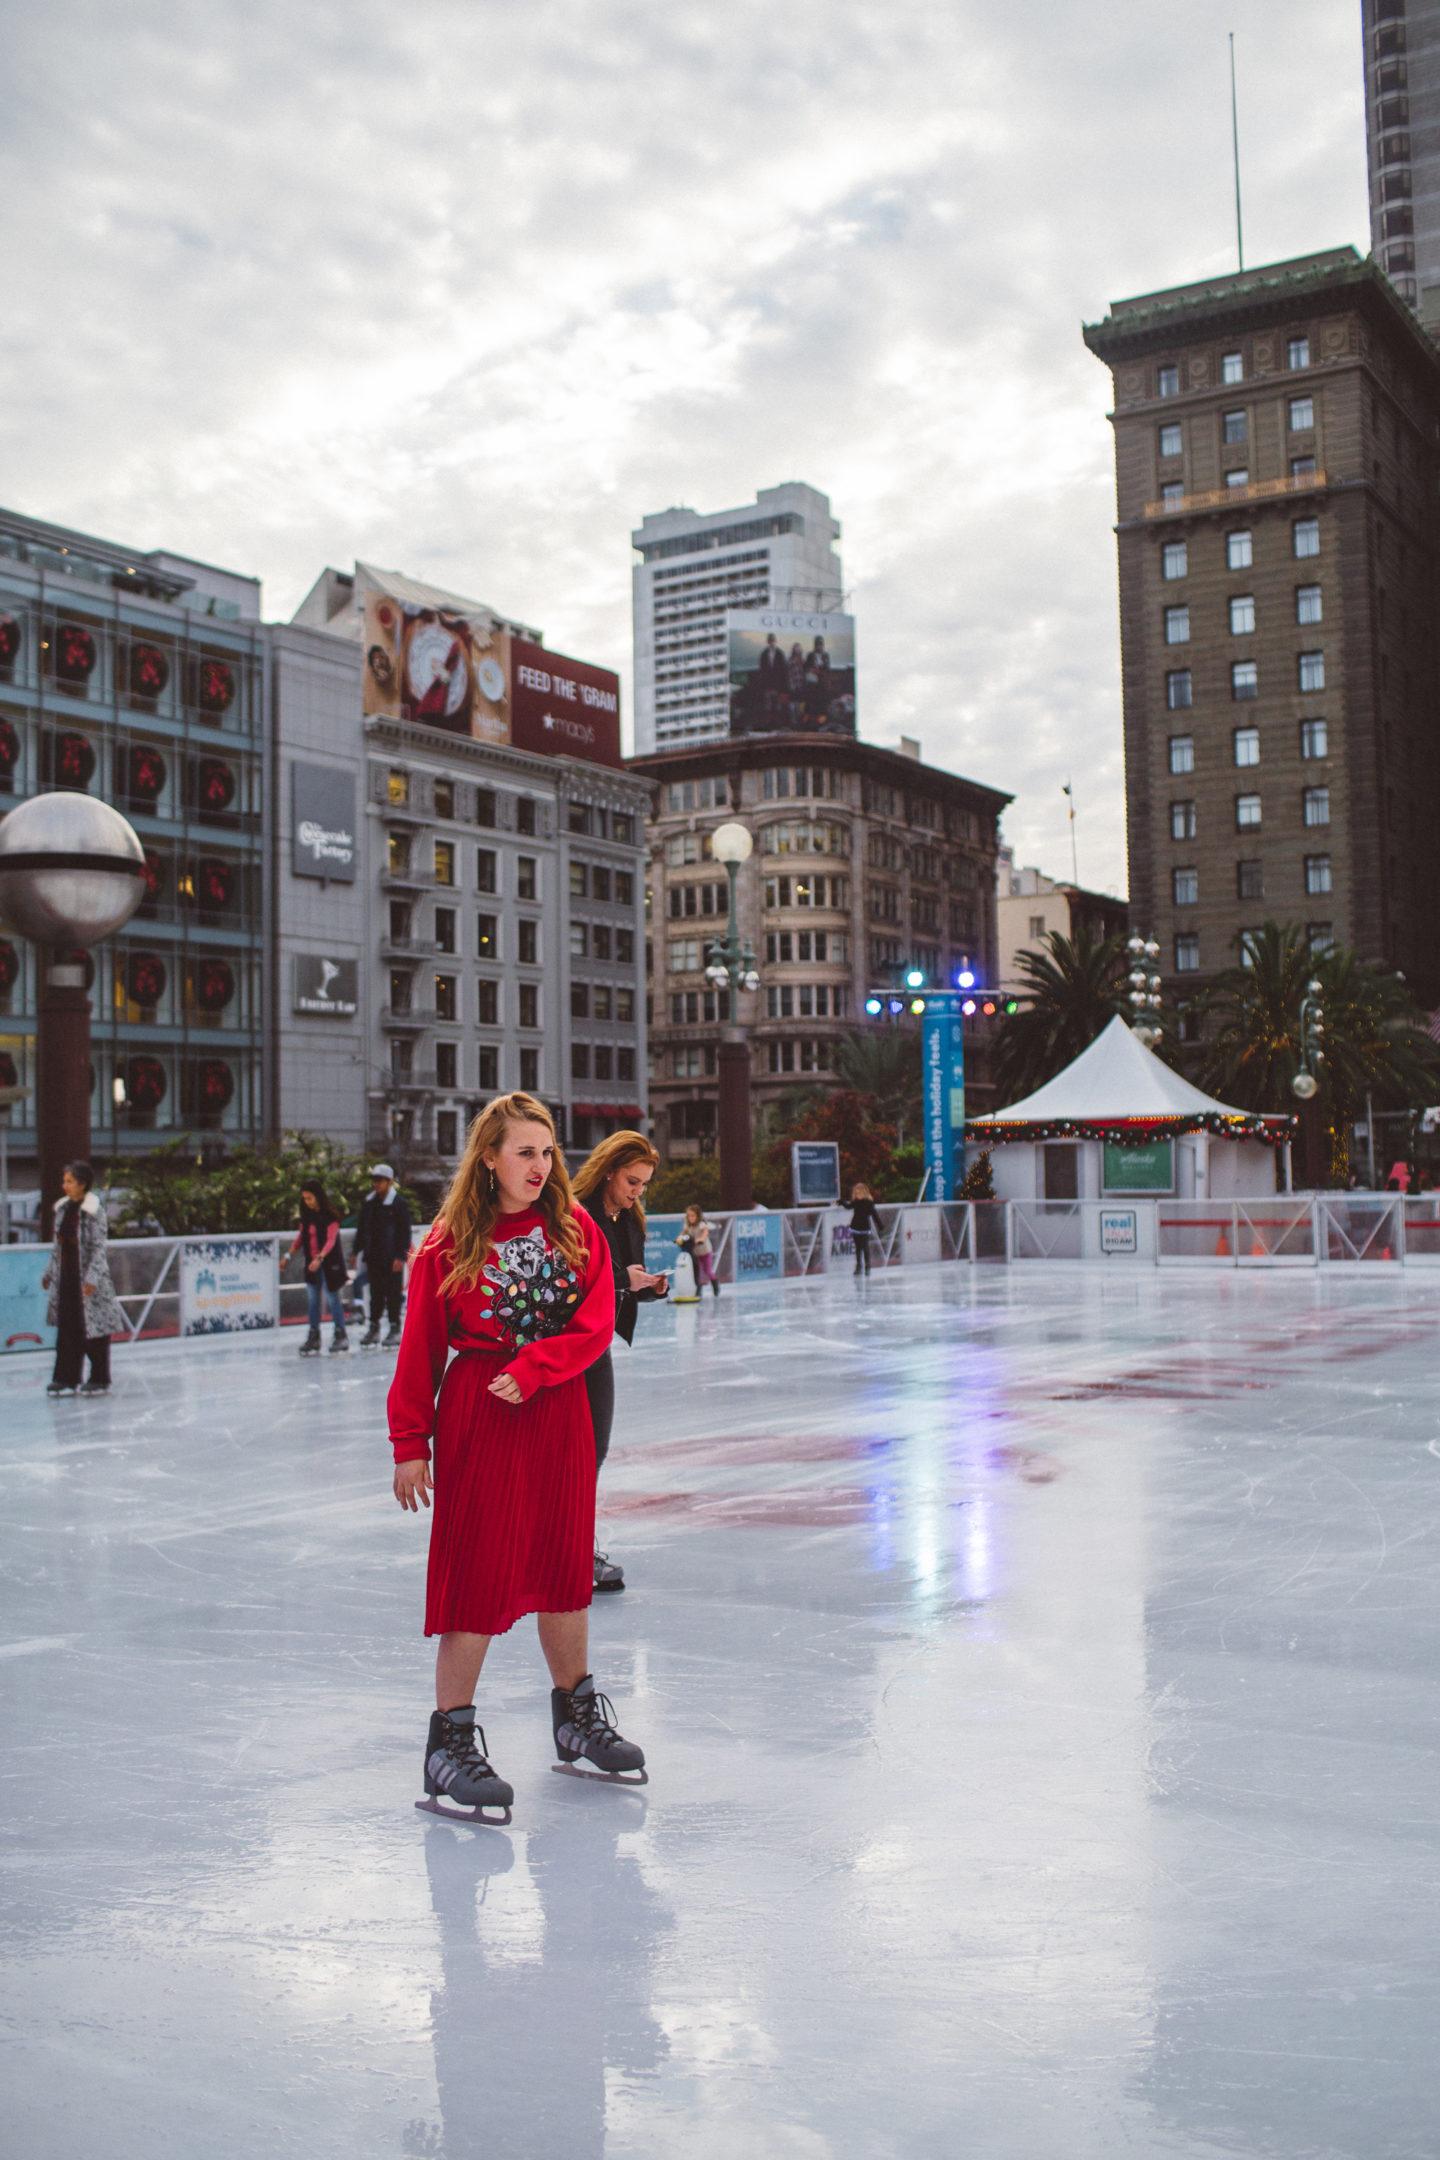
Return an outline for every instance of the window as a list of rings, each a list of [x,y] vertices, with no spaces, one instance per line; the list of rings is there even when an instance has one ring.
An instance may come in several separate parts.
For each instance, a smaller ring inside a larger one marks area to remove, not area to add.
[[[1314,428],[1314,397],[1308,396],[1290,398],[1288,406],[1288,427],[1291,432],[1303,432]]]
[[[403,807],[409,803],[409,775],[401,770],[391,769],[388,774],[387,783],[387,801],[390,806]]]
[[[593,1015],[598,1020],[609,1021],[612,1015],[612,991],[610,985],[596,983],[593,987]]]
[[[1222,440],[1226,447],[1245,443],[1248,438],[1248,412],[1242,408],[1225,412],[1222,418]]]
[[[1317,557],[1320,553],[1320,530],[1318,518],[1297,520],[1292,526],[1292,545],[1295,558],[1302,559]]]
[[[536,920],[521,918],[517,925],[517,938],[518,942],[517,957],[520,965],[538,965],[538,924]]]
[[[477,1024],[484,1026],[497,1026],[499,1022],[499,986],[494,980],[481,978],[476,982]]]
[[[618,929],[614,937],[616,963],[633,966],[635,955],[635,940],[634,931],[627,929]]]
[[[483,848],[476,851],[476,881],[479,891],[487,893],[494,893],[498,892],[497,859],[495,851]]]
[[[704,965],[705,942],[698,938],[684,938],[670,940],[667,958],[669,973],[698,972]]]
[[[569,870],[569,889],[572,897],[586,897],[589,889],[588,867],[582,862],[572,861]]]
[[[442,887],[453,887],[455,883],[455,849],[453,843],[439,840],[434,843],[435,882]]]
[[[1307,894],[1328,894],[1332,889],[1332,858],[1327,855],[1308,855],[1304,858],[1305,890]]]
[[[616,903],[625,906],[634,906],[634,875],[627,871],[615,871],[614,876],[614,896]]]
[[[1189,774],[1194,771],[1194,737],[1187,735],[1169,737],[1169,772],[1179,775]]]
[[[616,1076],[619,1081],[633,1083],[636,1077],[636,1051],[629,1047],[620,1047],[616,1054]]]
[[[434,979],[437,1017],[443,1021],[454,1022],[457,1018],[457,994],[456,979],[453,975],[437,974]]]
[[[536,803],[534,799],[527,796],[521,796],[516,798],[516,830],[520,835],[535,836],[537,832]]]
[[[437,817],[453,820],[455,813],[455,790],[453,781],[437,778],[434,783],[434,809]]]
[[[1309,585],[1296,588],[1296,619],[1300,625],[1317,624],[1323,620],[1323,607],[1322,588],[1318,585]]]
[[[1287,367],[1292,371],[1306,369],[1310,364],[1310,345],[1308,334],[1292,336],[1287,342]]]
[[[1325,664],[1323,651],[1302,652],[1298,657],[1298,685],[1301,693],[1313,693],[1323,691],[1325,687]]]
[[[1172,840],[1193,840],[1197,835],[1197,820],[1196,805],[1193,800],[1173,801],[1170,806],[1170,826]]]
[[[1193,703],[1193,685],[1192,674],[1189,669],[1169,671],[1166,676],[1166,696],[1167,708],[1171,710],[1189,709]]]
[[[458,1151],[458,1119],[455,1110],[437,1111],[436,1122],[437,1151],[444,1157],[454,1157]]]
[[[598,923],[591,926],[591,946],[593,958],[609,962],[612,955],[612,934],[610,926]]]
[[[411,985],[409,973],[403,969],[392,969],[389,974],[389,1007],[394,1014],[408,1013],[411,1008]]]
[[[1244,794],[1235,797],[1235,824],[1238,829],[1249,829],[1258,828],[1262,823],[1261,799],[1258,794]]]
[[[437,908],[435,912],[435,941],[441,953],[452,956],[456,951],[456,912],[449,908]]]
[[[709,834],[702,836],[695,833],[685,833],[672,836],[666,843],[666,862],[669,867],[684,867],[697,865],[709,851]]]
[[[1199,897],[1199,884],[1198,869],[1191,867],[1175,869],[1172,873],[1172,889],[1174,905],[1178,907],[1197,905]]]
[[[1328,722],[1323,718],[1301,720],[1300,727],[1300,752],[1302,759],[1322,759],[1328,757]]]
[[[498,918],[491,914],[480,914],[476,916],[477,936],[477,953],[481,958],[494,959],[499,958],[498,943]]]
[[[1330,820],[1330,791],[1327,785],[1306,788],[1302,794],[1303,820],[1306,827],[1317,827],[1329,825]]]
[[[616,1022],[633,1025],[635,1017],[635,992],[632,988],[616,986],[614,997]]]
[[[596,865],[592,867],[591,879],[592,897],[598,901],[609,902],[611,898],[611,873],[607,866]]]
[[[1231,636],[1252,634],[1255,629],[1255,603],[1253,595],[1231,596],[1229,603],[1229,624]]]
[[[594,1077],[598,1080],[610,1081],[613,1077],[613,1051],[610,1045],[595,1045],[593,1056],[594,1066]]]
[[[1164,544],[1161,553],[1162,576],[1166,581],[1182,578],[1188,574],[1188,546],[1184,540]]]
[[[1237,897],[1242,900],[1258,900],[1264,897],[1263,863],[1258,859],[1237,860],[1236,869],[1236,881]]]
[[[1231,667],[1231,692],[1233,701],[1243,701],[1258,698],[1258,666],[1254,661],[1234,662]]]
[[[1260,759],[1260,737],[1258,727],[1237,728],[1232,732],[1233,762],[1238,767],[1258,766]]]
[[[1330,951],[1334,945],[1333,922],[1312,922],[1307,924],[1307,942],[1312,955],[1322,955]]]
[[[538,1048],[521,1048],[519,1055],[520,1085],[523,1092],[538,1093],[540,1088],[540,1060]]]
[[[1165,459],[1181,456],[1183,444],[1182,428],[1177,422],[1160,426],[1158,433],[1158,450],[1160,458]]]
[[[487,828],[494,828],[497,821],[497,807],[495,790],[481,787],[476,790],[475,801],[475,821],[477,825]]]
[[[1197,972],[1200,965],[1199,942],[1198,935],[1192,933],[1175,936],[1174,944],[1174,972]]]
[[[1045,915],[1031,915],[1028,920],[1028,937],[1033,940],[1038,940],[1045,935],[1047,925]]]
[[[517,858],[517,897],[522,900],[534,901],[538,898],[537,879],[537,864],[535,858],[522,855]]]
[[[1221,356],[1220,371],[1220,378],[1223,385],[1235,384],[1244,380],[1244,367],[1243,354],[1239,352],[1229,352]]]
[[[572,981],[570,993],[570,1010],[572,1019],[584,1019],[589,1017],[589,1005],[590,995],[589,986],[585,983]]]
[[[1177,396],[1180,392],[1180,372],[1177,364],[1163,364],[1157,368],[1157,394],[1161,399]]]
[[[1257,932],[1252,928],[1244,928],[1237,933],[1236,943],[1240,964],[1243,968],[1253,968],[1256,962],[1257,942]]]
[[[1253,534],[1248,530],[1237,530],[1226,534],[1226,567],[1231,570],[1243,570],[1253,566]]]
[[[533,1030],[539,1026],[538,984],[527,982],[519,985],[518,999],[519,1019],[520,1027]]]
[[[479,1047],[477,1058],[477,1085],[482,1092],[492,1094],[498,1090],[498,1051],[493,1045]]]
[[[1226,471],[1224,476],[1226,488],[1235,489],[1243,488],[1249,485],[1249,472],[1247,467],[1234,467]]]
[[[1313,455],[1305,455],[1291,458],[1289,467],[1291,480],[1306,481],[1313,480],[1317,473],[1317,461]]]
[[[1190,623],[1188,606],[1168,607],[1164,612],[1165,642],[1170,646],[1190,641]]]
[[[1185,490],[1183,481],[1169,481],[1162,484],[1161,491],[1162,507],[1177,507],[1183,502]]]
[[[458,1045],[451,1040],[436,1044],[436,1081],[438,1088],[453,1089],[458,1086]]]
[[[634,844],[634,819],[632,814],[616,812],[612,814],[611,829],[612,837],[615,842],[628,846]],[[716,781],[716,802],[724,804],[724,781]]]
[[[589,926],[581,921],[572,921],[570,925],[569,938],[569,950],[572,958],[588,958],[590,949],[589,938]]]

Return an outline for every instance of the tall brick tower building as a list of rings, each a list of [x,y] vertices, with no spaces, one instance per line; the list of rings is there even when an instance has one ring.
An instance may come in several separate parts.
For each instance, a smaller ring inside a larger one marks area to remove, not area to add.
[[[1334,940],[1403,970],[1421,997],[1440,1001],[1440,354],[1378,267],[1346,248],[1115,303],[1084,339],[1112,371],[1131,917],[1161,941],[1170,994],[1181,995],[1243,954],[1244,933],[1268,919],[1304,926],[1315,948]]]

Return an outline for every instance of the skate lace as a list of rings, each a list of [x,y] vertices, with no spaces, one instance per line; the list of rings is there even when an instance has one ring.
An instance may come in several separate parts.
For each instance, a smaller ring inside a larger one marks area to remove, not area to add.
[[[571,1699],[571,1723],[580,1730],[589,1733],[600,1730],[619,1735],[613,1704],[607,1696],[597,1691],[588,1696]]]
[[[446,1752],[459,1767],[470,1772],[478,1772],[488,1775],[494,1774],[484,1752],[485,1738],[483,1728],[475,1727],[468,1729],[451,1726],[447,1730]]]

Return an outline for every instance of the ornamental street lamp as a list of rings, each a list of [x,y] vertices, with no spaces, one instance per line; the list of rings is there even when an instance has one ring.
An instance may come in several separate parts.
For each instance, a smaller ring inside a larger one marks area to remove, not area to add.
[[[1160,954],[1159,942],[1135,934],[1128,939],[1126,949],[1130,962],[1128,1001],[1132,1013],[1131,1030],[1146,1047],[1154,1048],[1163,1040],[1158,1015],[1162,1002],[1162,977],[1152,969]]]
[[[720,825],[711,837],[711,857],[725,867],[728,879],[729,904],[726,935],[708,945],[705,979],[718,994],[729,992],[731,1017],[718,1048],[718,1139],[720,1163],[720,1205],[727,1210],[745,1210],[752,1205],[751,1163],[750,1058],[747,1030],[738,1019],[738,993],[756,991],[760,980],[752,947],[740,937],[737,908],[738,870],[754,851],[750,830],[735,820]]]
[[[1298,1028],[1300,1063],[1291,1083],[1292,1091],[1301,1103],[1305,1184],[1309,1190],[1317,1189],[1321,1182],[1321,1136],[1319,1115],[1314,1103],[1320,1085],[1316,1069],[1324,1064],[1324,1016],[1321,1001],[1323,986],[1320,980],[1311,978],[1300,1007]]]
[[[39,962],[36,1128],[40,1166],[42,1234],[47,1234],[65,1162],[88,1156],[90,1148],[90,1014],[83,949],[109,937],[129,920],[145,894],[144,849],[130,824],[111,807],[84,794],[62,791],[34,797],[18,805],[0,824],[0,922],[37,943]]]

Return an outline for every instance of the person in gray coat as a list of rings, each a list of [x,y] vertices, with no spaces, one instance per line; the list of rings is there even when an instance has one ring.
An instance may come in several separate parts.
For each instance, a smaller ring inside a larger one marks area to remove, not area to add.
[[[69,1163],[62,1175],[63,1198],[55,1206],[53,1255],[41,1285],[49,1292],[47,1319],[57,1327],[56,1357],[49,1395],[74,1394],[79,1386],[87,1353],[91,1375],[79,1391],[87,1395],[105,1394],[110,1388],[110,1336],[123,1330],[124,1320],[108,1267],[106,1215],[92,1189],[94,1173],[88,1161]]]

